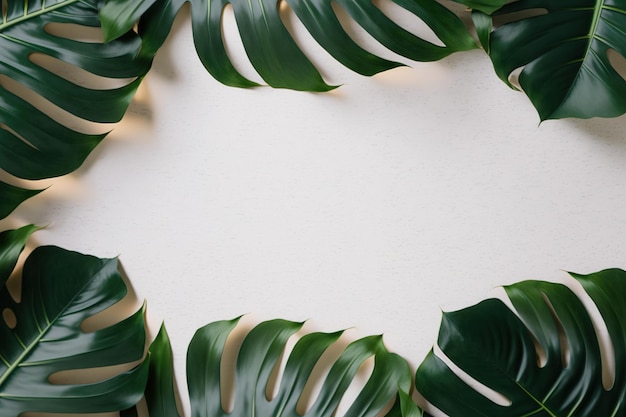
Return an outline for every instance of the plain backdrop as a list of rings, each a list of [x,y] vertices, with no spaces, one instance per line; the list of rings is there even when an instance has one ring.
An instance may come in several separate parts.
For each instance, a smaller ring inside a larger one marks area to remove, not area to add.
[[[626,118],[540,122],[527,97],[510,89],[495,76],[489,60],[481,50],[457,54],[437,63],[404,62],[410,65],[368,79],[339,66],[305,34],[297,21],[292,22],[299,41],[330,83],[343,85],[330,93],[320,94],[261,88],[243,90],[223,86],[211,78],[197,59],[185,8],[124,120],[76,173],[40,183],[51,188],[22,206],[1,226],[14,227],[28,223],[49,225],[33,237],[33,244],[52,244],[102,257],[119,257],[139,299],[146,299],[151,322],[165,320],[173,345],[178,380],[185,405],[185,349],[195,330],[206,323],[248,313],[251,322],[274,318],[309,321],[308,328],[327,331],[350,328],[349,337],[383,333],[388,348],[407,357],[414,370],[435,342],[441,311],[465,307],[493,294],[496,286],[528,279],[563,280],[568,270],[587,274],[605,268],[626,266]],[[225,27],[232,55],[245,75],[258,80],[243,54],[232,18]],[[353,28],[359,41],[389,58],[395,57],[357,28]],[[402,13],[387,9],[408,27],[415,22]],[[430,36],[422,24],[412,29]]]

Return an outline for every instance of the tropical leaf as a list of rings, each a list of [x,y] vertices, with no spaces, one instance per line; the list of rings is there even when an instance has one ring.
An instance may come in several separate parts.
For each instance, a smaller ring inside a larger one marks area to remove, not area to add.
[[[325,83],[318,71],[298,46],[282,22],[279,11],[280,0],[250,2],[243,0],[191,0],[192,25],[196,49],[203,64],[214,77],[224,84],[241,87],[248,87],[258,85],[239,74],[226,52],[222,31],[223,10],[229,3],[232,7],[246,53],[259,75],[271,86],[300,90],[323,91],[334,88]],[[415,36],[392,21],[369,0],[337,0],[337,4],[348,12],[351,18],[388,49],[408,58],[419,61],[439,60],[453,52],[475,48],[476,44],[461,21],[454,13],[434,0],[394,0],[396,4],[423,20],[446,46],[439,46]],[[365,75],[371,75],[401,65],[374,55],[358,46],[343,28],[329,0],[285,0],[287,4],[317,42],[336,59],[348,68]],[[115,37],[132,26],[133,20],[141,16],[139,31],[144,40],[143,54],[150,58],[163,43],[169,32],[175,16],[186,0],[142,0],[129,5],[119,0],[108,0],[102,14],[109,37]]]
[[[0,288],[3,288],[13,271],[17,263],[19,256],[23,251],[27,241],[31,234],[38,229],[36,226],[28,225],[16,230],[11,230],[0,232]]]
[[[612,117],[626,113],[626,82],[616,69],[609,54],[626,56],[626,5],[623,1],[579,0],[564,2],[548,0],[518,0],[506,5],[493,14],[499,18],[515,19],[495,29],[491,36],[490,55],[498,76],[510,85],[509,76],[520,68],[519,84],[535,106],[542,120],[569,117],[588,118],[597,116]]]
[[[0,407],[3,416],[17,416],[24,412],[89,413],[118,411],[137,403],[144,391],[147,375],[147,361],[136,366],[132,363],[143,358],[145,336],[143,309],[111,326],[89,332],[81,331],[81,323],[120,300],[128,290],[117,269],[117,261],[113,259],[100,259],[53,247],[41,247],[34,250],[24,263],[22,278],[21,301],[15,301],[5,285],[0,292],[0,306],[4,319],[0,321]],[[36,228],[28,226],[22,229],[0,233],[0,277],[5,281],[14,266],[28,236]],[[58,373],[124,364],[132,369],[114,376],[84,383],[63,382]]]
[[[588,275],[571,274],[583,287],[599,311],[608,331],[614,352],[611,356],[616,374],[609,388],[603,386],[603,361],[596,331],[591,316],[580,299],[566,285],[536,281],[527,281],[504,288],[516,312],[511,311],[501,300],[488,299],[472,307],[443,315],[438,344],[445,356],[460,369],[480,384],[504,397],[498,400],[477,390],[431,351],[416,373],[416,387],[428,401],[451,417],[564,416],[626,416],[626,376],[622,371],[626,365],[626,271],[611,269]]]
[[[109,42],[122,36],[133,28],[140,18],[156,0],[138,0],[129,2],[128,0],[107,0],[103,8],[101,9],[99,14],[102,25],[103,33],[105,42]]]
[[[105,133],[91,134],[83,133],[94,128],[93,124],[107,124],[119,121],[126,110],[141,79],[151,65],[149,60],[136,58],[141,42],[136,34],[127,33],[116,40],[103,45],[98,16],[101,0],[10,0],[2,3],[2,19],[0,23],[0,123],[0,168],[19,178],[28,179],[40,179],[63,175],[76,169],[104,137]],[[5,184],[0,189],[0,198],[7,207],[0,214],[5,214],[17,203],[33,193],[26,191],[17,192]],[[104,132],[109,129],[104,125],[99,130]]]
[[[171,348],[170,340],[164,325],[162,325],[157,335],[151,344],[148,350],[150,356],[149,367],[149,375],[145,391],[145,400],[150,417],[180,417],[177,407],[175,393],[173,361],[173,356]],[[138,417],[139,414],[136,405],[121,412],[119,417]]]
[[[238,353],[235,378],[234,409],[229,412],[224,411],[221,399],[221,363],[227,337],[239,322],[235,320],[214,322],[198,330],[190,343],[187,356],[187,379],[190,397],[192,417],[241,417],[254,415],[262,417],[301,416],[296,409],[313,369],[324,352],[340,337],[341,333],[310,333],[299,339],[288,357],[276,396],[268,400],[266,392],[270,377],[275,368],[289,338],[301,328],[302,324],[283,320],[274,320],[261,323],[248,333]],[[406,393],[411,388],[411,375],[407,364],[401,357],[387,351],[380,336],[371,336],[350,343],[332,366],[315,401],[303,416],[333,416],[342,397],[361,366],[367,359],[373,357],[375,364],[371,375],[346,413],[347,417],[375,417],[397,396],[401,398],[387,415],[410,417],[421,417],[421,412]],[[146,400],[151,417],[174,417],[179,415],[176,409],[172,380],[172,355],[167,334],[163,327],[149,349],[151,354],[151,371],[146,393]],[[136,410],[132,409],[124,413],[125,417],[136,416]]]
[[[17,187],[7,183],[0,181],[0,219],[7,217],[18,205],[42,191],[43,190],[33,190]]]

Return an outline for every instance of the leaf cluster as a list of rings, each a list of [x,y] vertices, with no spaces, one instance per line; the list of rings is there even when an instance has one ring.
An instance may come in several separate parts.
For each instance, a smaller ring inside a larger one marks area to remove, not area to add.
[[[287,343],[303,324],[278,319],[260,324],[247,335],[236,361],[235,409],[227,412],[221,402],[221,360],[237,320],[216,322],[199,329],[189,346],[187,375],[193,416],[215,417],[276,416],[331,417],[362,364],[373,357],[374,370],[347,411],[347,416],[423,415],[409,393],[415,388],[431,406],[451,416],[623,416],[626,381],[617,371],[608,386],[598,328],[585,304],[565,285],[533,281],[508,286],[506,292],[514,310],[493,298],[463,310],[444,314],[436,347],[417,369],[414,382],[405,359],[387,351],[379,336],[353,341],[332,364],[313,403],[303,411],[299,401],[317,363],[341,333],[313,333],[300,337],[286,361],[276,396],[267,397],[267,386]],[[0,6],[0,169],[10,175],[10,182],[0,181],[0,218],[6,217],[17,205],[41,191],[21,187],[21,180],[35,180],[63,175],[78,168],[124,114],[185,0],[6,0]],[[87,332],[83,323],[120,301],[128,291],[115,259],[101,259],[53,247],[36,248],[27,258],[20,274],[15,267],[34,226],[0,232],[0,415],[13,416],[28,412],[91,413],[122,411],[123,416],[137,415],[136,404],[144,396],[151,416],[179,416],[175,401],[171,352],[164,328],[146,352],[144,308],[113,324]],[[458,1],[471,10],[471,20],[463,21],[453,8],[433,0],[393,0],[397,4],[428,25],[443,44],[439,46],[401,28],[369,0],[284,0],[312,37],[340,63],[365,76],[403,65],[374,54],[359,46],[344,28],[333,7],[341,7],[353,21],[394,54],[416,61],[433,61],[481,46],[493,63],[496,74],[511,87],[524,90],[543,120],[567,117],[614,117],[626,112],[626,85],[620,63],[626,53],[626,4],[623,0],[603,1],[503,0]],[[261,78],[272,87],[311,91],[332,90],[283,24],[279,1],[190,0],[192,29],[199,58],[212,76],[228,86],[251,87],[258,85],[240,74],[226,52],[222,31],[224,7],[231,5],[247,55]],[[626,271],[608,270],[586,276],[571,274],[598,310],[609,335],[616,370],[623,369],[626,346]],[[96,379],[79,376],[114,367],[114,372]],[[19,279],[21,291],[15,295],[7,283]]]
[[[428,26],[442,43],[437,45],[399,26],[370,0],[264,0],[252,2],[241,0],[189,0],[194,41],[198,56],[210,74],[225,85],[250,88],[259,84],[246,78],[235,67],[226,50],[222,31],[224,7],[232,7],[242,42],[249,59],[261,78],[272,87],[321,92],[337,87],[326,82],[287,29],[280,11],[287,7],[313,37],[334,59],[359,74],[372,75],[404,64],[378,56],[356,43],[338,16],[337,6],[390,52],[413,61],[435,61],[454,53],[482,47],[492,60],[496,74],[511,87],[524,90],[543,120],[567,117],[615,117],[626,112],[626,84],[622,62],[626,49],[626,5],[623,1],[578,0],[564,3],[551,0],[518,0],[505,4],[503,0],[455,0],[472,12],[459,12],[454,2],[444,4],[434,0],[391,0]],[[0,181],[0,218],[6,217],[17,205],[41,191],[22,187],[18,179],[35,180],[60,176],[77,169],[126,111],[137,88],[170,31],[176,14],[188,0],[10,0],[3,2],[0,29],[0,169],[10,174],[14,180]]]
[[[385,348],[381,336],[369,336],[350,343],[331,364],[322,380],[313,374],[325,353],[339,338],[343,332],[325,333],[316,332],[298,336],[294,347],[286,354],[287,342],[299,332],[303,324],[279,319],[263,322],[249,331],[239,349],[234,371],[234,407],[230,411],[223,403],[223,357],[228,339],[240,319],[214,322],[199,329],[191,340],[187,355],[187,382],[193,417],[283,416],[288,417],[332,417],[363,364],[373,358],[374,368],[345,413],[347,417],[418,417],[424,415],[409,393],[415,388],[421,395],[428,410],[438,409],[450,416],[566,416],[625,415],[626,380],[620,371],[626,358],[626,271],[614,269],[587,275],[570,274],[583,291],[579,297],[566,285],[530,280],[505,287],[512,309],[499,299],[488,299],[467,309],[443,314],[436,350],[430,352],[416,371],[414,383],[407,361]],[[17,301],[7,285],[27,240],[36,227],[29,226],[0,233],[0,308],[4,314],[0,326],[0,407],[2,416],[15,416],[25,412],[55,412],[90,413],[120,411],[123,417],[139,416],[137,403],[143,396],[150,416],[180,416],[176,400],[171,346],[164,326],[144,355],[145,331],[143,308],[113,324],[94,330],[84,331],[82,323],[123,299],[127,289],[115,259],[101,259],[54,247],[38,247],[26,259],[21,276],[21,297]],[[115,366],[125,369],[95,380],[66,380],[58,375]],[[282,356],[287,355],[275,395],[267,394]],[[609,336],[610,354],[603,354],[598,334],[603,326]],[[304,405],[310,383],[320,380],[320,392]],[[584,302],[585,297],[599,311],[600,322],[595,322]],[[614,362],[612,369],[604,364]]]

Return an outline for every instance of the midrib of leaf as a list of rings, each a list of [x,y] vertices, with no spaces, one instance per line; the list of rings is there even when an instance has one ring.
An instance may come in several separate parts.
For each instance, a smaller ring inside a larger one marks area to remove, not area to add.
[[[15,25],[33,18],[37,17],[41,15],[58,9],[77,2],[82,0],[66,0],[49,7],[45,7],[45,1],[40,9],[29,14],[27,10],[27,5],[25,1],[25,6],[24,15],[18,18],[8,21],[6,20],[6,16],[3,17],[3,21],[0,25],[0,33],[7,29]]]
[[[544,410],[552,417],[558,417],[551,410],[546,407],[544,403],[534,396],[519,383],[518,381],[514,380],[515,383],[522,391],[523,389],[524,393],[534,401]]]
[[[587,36],[588,40],[588,44],[585,50],[584,56],[580,60],[582,68],[584,66],[588,56],[591,51],[592,53],[592,47],[591,47],[593,40],[597,38],[596,33],[602,11],[605,9],[604,0],[597,0],[594,6],[593,11],[591,26]],[[581,73],[580,69],[579,69],[566,95],[567,98],[572,91],[573,87],[578,79]]]
[[[0,386],[2,386],[16,368],[20,365],[22,361],[39,343],[47,331],[49,330],[53,323],[46,318],[48,325],[43,329],[41,329],[40,333],[33,341],[29,346],[24,346],[24,349],[22,353],[13,363],[2,376],[0,379]],[[20,340],[20,344],[24,345],[23,344]]]
[[[40,330],[39,335],[27,346],[24,345],[18,337],[18,339],[25,348],[22,353],[0,378],[0,388],[11,375],[14,370],[19,367],[22,361],[40,342],[49,329],[50,329],[73,302],[83,290],[102,269],[101,267],[97,273],[92,275],[85,283],[68,302],[64,308],[51,320],[48,317],[45,308],[42,309],[43,314],[47,323],[47,326]],[[4,396],[0,391],[0,397]],[[43,306],[45,306],[42,299],[41,301]],[[36,322],[37,328],[40,325]]]
[[[591,48],[591,42],[595,37],[595,33],[597,29],[599,22],[600,16],[604,7],[604,0],[598,0],[594,8],[594,12],[592,18],[592,22],[591,27],[589,33],[589,44],[585,55],[585,59],[588,52]]]

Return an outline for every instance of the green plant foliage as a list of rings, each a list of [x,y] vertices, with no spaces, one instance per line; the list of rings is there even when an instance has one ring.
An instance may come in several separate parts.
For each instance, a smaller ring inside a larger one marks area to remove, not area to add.
[[[29,225],[16,230],[11,230],[0,232],[0,288],[4,288],[7,281],[12,273],[25,246],[28,239],[33,232],[37,230],[37,226]]]
[[[626,375],[622,371],[626,365],[626,272],[613,269],[588,275],[571,274],[583,287],[598,309],[607,328],[613,348],[616,374],[613,382],[607,390],[603,385],[602,361],[599,343],[590,315],[578,297],[567,287],[561,284],[533,281],[522,282],[504,288],[516,311],[511,311],[501,300],[489,299],[467,309],[444,314],[437,343],[443,352],[453,363],[480,383],[504,396],[510,404],[494,402],[464,382],[440,359],[431,352],[416,373],[416,387],[428,401],[452,417],[495,416],[625,416]]]
[[[32,197],[43,190],[34,190],[26,189],[14,186],[1,181],[0,182],[0,219],[7,217],[17,206],[29,198]]]
[[[164,325],[162,325],[157,335],[149,347],[150,362],[149,367],[149,375],[145,391],[145,400],[150,417],[180,417],[177,407],[175,395],[174,375],[173,366],[173,356],[171,348],[170,340]],[[138,417],[137,407],[134,406],[121,412],[119,417]]]
[[[203,64],[216,79],[227,85],[246,87],[258,85],[240,74],[233,65],[225,49],[222,31],[223,10],[228,3],[232,6],[246,52],[252,64],[263,79],[271,86],[311,91],[324,91],[334,88],[325,83],[318,71],[296,44],[281,19],[278,0],[251,2],[240,0],[191,0],[193,30],[196,49]],[[424,40],[403,29],[387,17],[370,0],[338,0],[337,4],[348,12],[351,18],[388,49],[408,58],[419,61],[439,60],[453,52],[475,48],[476,44],[459,18],[452,12],[434,0],[395,0],[396,4],[412,13],[429,25],[445,46],[439,46]],[[336,59],[349,68],[366,76],[402,65],[376,56],[359,47],[343,29],[329,0],[286,0],[286,4],[291,8],[315,40]],[[144,40],[143,53],[151,57],[161,45],[169,32],[175,16],[186,0],[144,0],[127,7],[118,0],[108,0],[102,14],[111,38],[130,28],[134,20],[141,16],[140,33]],[[151,6],[145,14],[140,13],[147,5]]]
[[[508,4],[496,12],[493,16],[514,18],[512,14],[516,14],[515,20],[496,29],[491,37],[490,55],[498,76],[509,84],[508,77],[516,69],[523,68],[519,76],[519,83],[537,109],[542,120],[570,117],[587,118],[598,116],[613,117],[626,113],[626,82],[615,69],[608,56],[610,49],[622,56],[626,55],[626,5],[623,1],[581,0],[562,2],[546,0],[519,0]]]
[[[239,319],[215,322],[198,330],[190,343],[187,356],[187,374],[192,416],[197,417],[245,417],[253,415],[264,417],[277,417],[282,416],[301,417],[296,408],[314,367],[322,355],[340,336],[342,332],[330,333],[312,333],[302,336],[295,345],[287,360],[276,397],[268,399],[266,393],[268,382],[283,352],[288,339],[301,328],[302,324],[283,320],[274,320],[261,323],[248,333],[238,353],[235,378],[234,409],[229,412],[224,411],[221,400],[222,385],[220,368],[226,340],[237,324]],[[346,413],[346,417],[375,417],[396,397],[401,398],[387,415],[391,416],[420,417],[421,412],[405,392],[411,388],[411,377],[408,365],[401,357],[386,350],[380,336],[371,336],[352,342],[332,365],[316,399],[304,415],[314,417],[333,416],[342,397],[363,363],[373,356],[375,363],[371,376]],[[163,327],[151,346],[150,375],[146,393],[147,406],[151,417],[177,416],[172,380],[172,355],[167,334]],[[136,409],[125,412],[124,417],[136,416]]]
[[[104,6],[100,11],[99,15],[102,26],[104,38],[104,42],[109,42],[122,36],[132,30],[141,17],[156,0],[138,0],[129,2],[128,0],[107,0]]]
[[[119,121],[126,110],[141,79],[151,65],[149,60],[136,58],[141,42],[136,34],[128,33],[107,44],[82,37],[81,32],[96,34],[100,27],[98,16],[100,0],[82,0],[12,1],[6,2],[0,24],[0,145],[0,168],[19,178],[40,179],[63,175],[76,169],[106,134],[86,134],[79,122],[111,123]],[[32,195],[31,191],[24,190],[16,192],[15,188],[4,184],[0,188],[3,203],[0,214],[5,216],[21,201]],[[83,78],[75,79],[76,74],[86,74]],[[61,120],[63,114],[68,115],[67,120]],[[58,109],[53,115],[49,109]]]
[[[137,402],[143,393],[148,372],[147,361],[129,370],[106,379],[84,383],[64,383],[49,379],[59,372],[126,364],[130,367],[143,357],[145,338],[143,308],[131,316],[108,327],[90,332],[81,331],[82,322],[119,301],[128,291],[118,271],[116,259],[100,259],[53,247],[39,247],[24,262],[20,302],[15,301],[5,285],[0,292],[0,307],[4,320],[0,320],[0,408],[3,416],[16,416],[26,412],[81,413],[112,412],[129,407]],[[28,226],[21,229],[0,233],[0,278],[6,282],[28,237],[37,228]],[[7,316],[13,316],[13,323]]]

